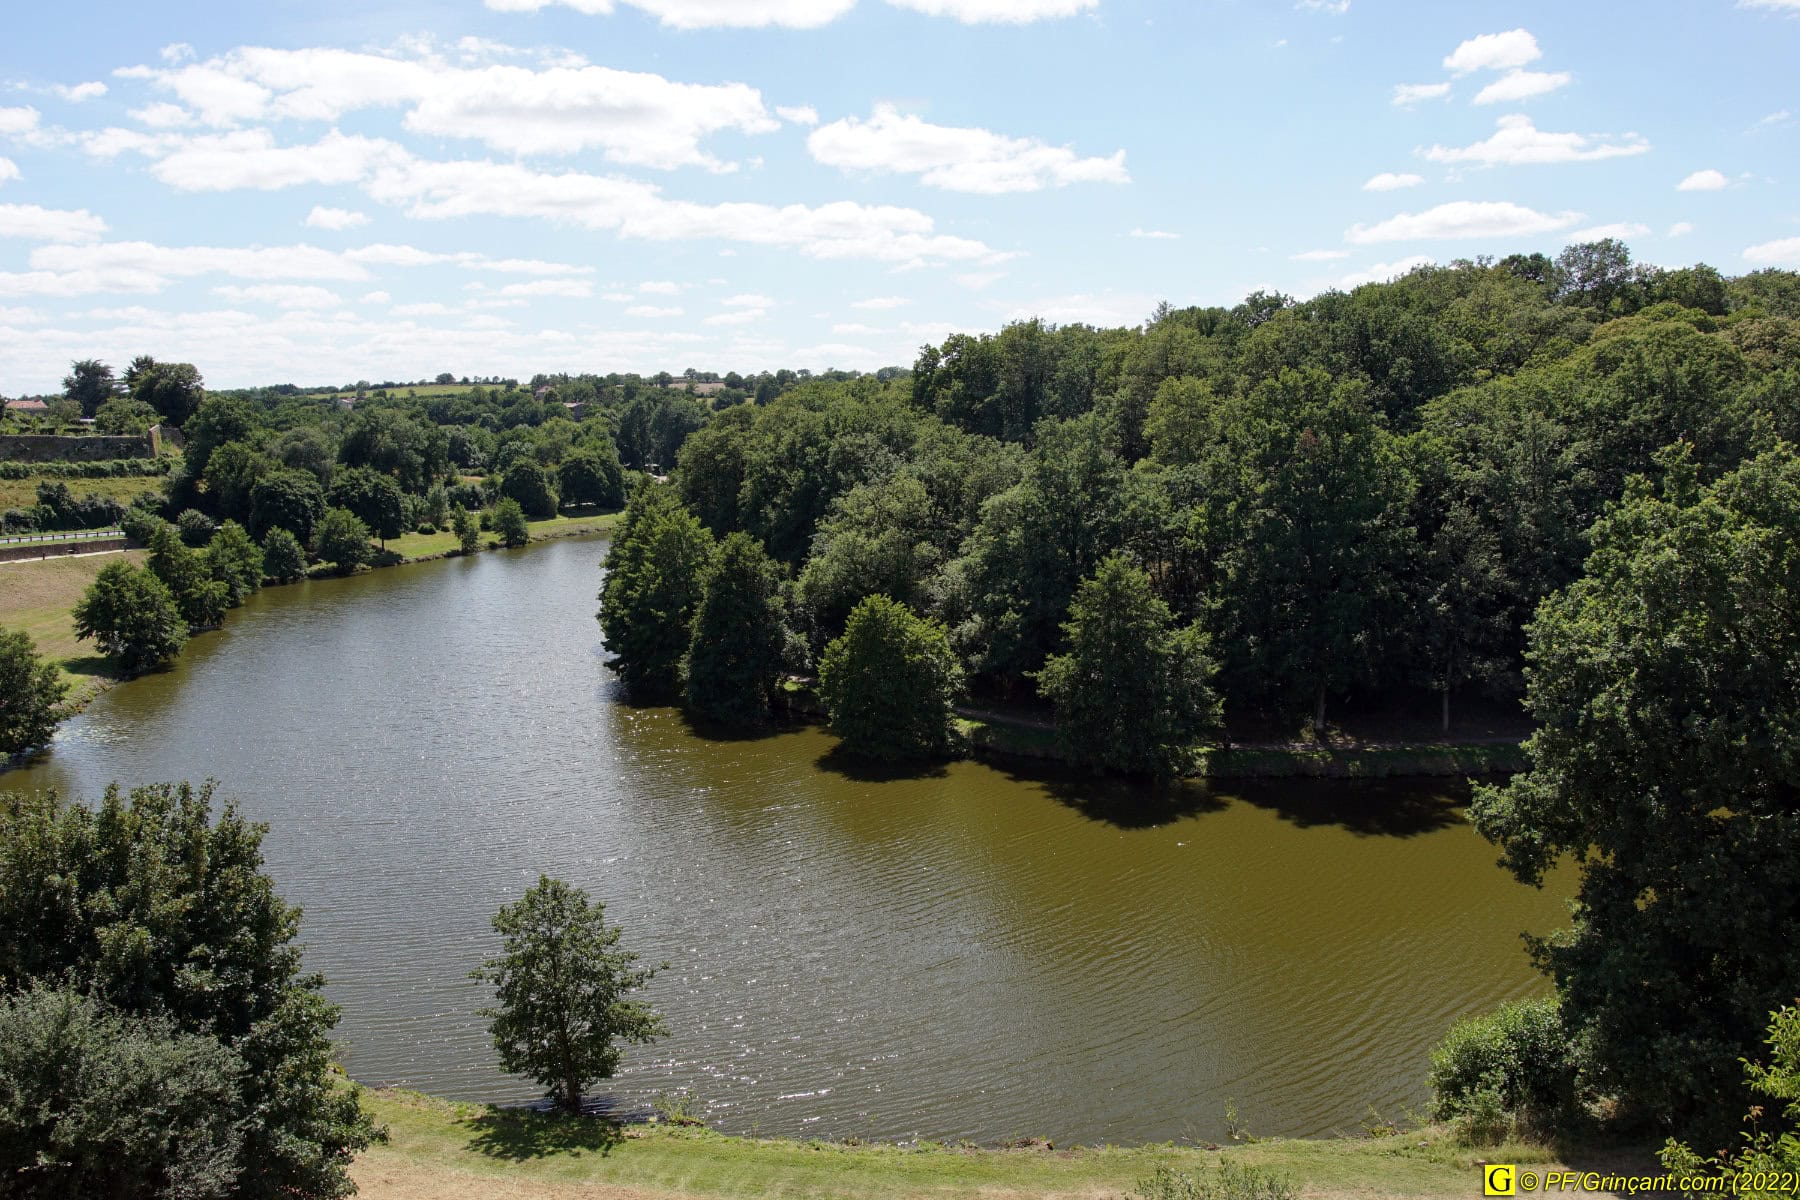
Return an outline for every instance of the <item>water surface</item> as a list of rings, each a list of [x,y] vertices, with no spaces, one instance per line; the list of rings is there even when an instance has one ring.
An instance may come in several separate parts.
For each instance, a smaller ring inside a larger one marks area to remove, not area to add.
[[[354,1077],[473,1100],[524,1100],[538,1089],[499,1073],[478,1009],[488,997],[467,973],[497,946],[488,919],[546,871],[588,888],[626,930],[624,944],[670,966],[650,987],[673,1036],[632,1052],[614,1090],[630,1099],[688,1087],[725,1131],[834,1136],[1136,1141],[1219,1136],[1228,1098],[1255,1132],[1309,1135],[1356,1128],[1370,1105],[1393,1117],[1424,1102],[1425,1054],[1453,1017],[1540,989],[1518,938],[1561,923],[1562,896],[1521,887],[1501,871],[1444,786],[1292,782],[1178,789],[1149,817],[1138,789],[967,762],[893,779],[844,766],[814,726],[735,741],[701,737],[674,710],[624,705],[605,670],[594,610],[603,542],[565,541],[266,591],[189,647],[174,670],[112,689],[66,726],[49,756],[0,777],[0,787],[51,787],[92,797],[108,783],[213,778],[269,831],[264,852],[283,895],[304,906],[308,958],[343,1008],[344,1061]]]

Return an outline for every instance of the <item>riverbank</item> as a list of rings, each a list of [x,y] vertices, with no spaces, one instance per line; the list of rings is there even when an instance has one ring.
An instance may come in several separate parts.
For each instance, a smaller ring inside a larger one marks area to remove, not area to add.
[[[72,686],[67,705],[71,716],[122,678],[109,658],[94,652],[92,643],[78,640],[74,635],[72,609],[105,565],[121,560],[142,566],[148,555],[145,550],[128,550],[0,563],[0,627],[23,630],[32,637],[41,656],[55,663]],[[409,533],[389,540],[385,549],[377,550],[371,569],[435,560],[459,553],[457,535],[447,531],[430,534]],[[606,512],[528,522],[533,543],[563,538],[603,535],[611,531],[620,513]],[[501,549],[491,533],[483,532],[481,552]]]
[[[360,1155],[351,1171],[363,1200],[471,1200],[492,1197],[580,1200],[807,1197],[885,1200],[925,1196],[937,1198],[1124,1197],[1160,1166],[1192,1171],[1227,1160],[1285,1175],[1308,1200],[1342,1197],[1464,1197],[1481,1195],[1480,1160],[1621,1173],[1656,1173],[1649,1149],[1561,1153],[1542,1145],[1515,1143],[1479,1150],[1459,1145],[1449,1129],[1439,1126],[1313,1140],[1277,1139],[1230,1145],[1054,1148],[1038,1139],[1018,1148],[995,1149],[930,1143],[893,1145],[732,1137],[696,1127],[657,1125],[616,1127],[591,1119],[554,1117],[446,1101],[410,1092],[379,1090],[364,1093],[376,1119],[388,1127],[391,1140]]]

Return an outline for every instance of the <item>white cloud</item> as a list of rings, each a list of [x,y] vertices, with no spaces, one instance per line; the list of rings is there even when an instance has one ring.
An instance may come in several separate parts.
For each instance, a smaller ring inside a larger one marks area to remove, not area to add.
[[[836,335],[861,336],[879,334],[885,331],[878,328],[858,323],[841,323],[832,325],[831,332]]]
[[[1624,240],[1645,235],[1651,232],[1647,224],[1632,222],[1616,222],[1586,228],[1572,232],[1568,236],[1570,243],[1581,243],[1612,239]]]
[[[528,282],[508,284],[499,289],[499,295],[505,297],[533,297],[548,296],[586,298],[593,294],[593,285],[590,281],[573,279],[541,279]]]
[[[1665,237],[1676,238],[1692,233],[1695,227],[1691,222],[1681,221],[1671,225],[1665,233]]]
[[[1158,298],[1146,294],[1116,293],[1109,290],[1101,293],[1076,293],[1044,298],[1031,304],[1015,307],[1007,313],[1007,320],[1029,319],[1034,316],[1055,324],[1088,324],[1100,327],[1138,326],[1155,306]]]
[[[1099,0],[887,0],[891,5],[934,16],[949,16],[963,23],[1005,23],[1020,24],[1039,20],[1072,16],[1098,7]]]
[[[1481,35],[1463,42],[1443,60],[1443,66],[1454,74],[1461,75],[1480,70],[1504,70],[1522,67],[1542,56],[1534,35],[1522,28],[1506,32]]]
[[[976,240],[935,233],[932,218],[914,209],[840,201],[815,206],[728,202],[710,205],[664,198],[656,187],[641,181],[579,173],[545,174],[524,166],[483,161],[430,162],[412,159],[379,169],[364,187],[379,202],[400,206],[415,219],[445,219],[475,215],[530,217],[616,232],[623,237],[660,241],[711,239],[791,249],[817,259],[870,259],[910,267],[932,262],[997,261],[1007,256]]]
[[[193,46],[184,42],[177,42],[163,46],[159,52],[159,56],[166,62],[176,64],[193,59],[196,53]]]
[[[28,133],[36,129],[40,116],[36,108],[28,107],[0,107],[0,135],[18,135]]]
[[[1128,236],[1141,239],[1162,240],[1177,240],[1182,236],[1178,233],[1169,231],[1138,228],[1133,228]]]
[[[224,285],[213,287],[213,293],[232,300],[263,303],[290,310],[314,310],[335,308],[342,304],[341,297],[326,288],[309,285],[279,284],[261,284],[248,286]]]
[[[360,297],[361,302],[375,304],[387,304],[391,299],[391,295],[383,290],[377,290],[366,293]]]
[[[1726,188],[1729,182],[1724,174],[1715,169],[1704,169],[1693,172],[1677,184],[1677,191],[1714,191]]]
[[[848,306],[855,309],[872,310],[887,310],[906,306],[910,304],[911,300],[903,297],[890,296],[870,298],[853,302]]]
[[[629,317],[646,318],[664,318],[677,317],[683,315],[684,310],[679,306],[663,307],[644,305],[637,305],[625,309],[623,314]]]
[[[1408,84],[1394,85],[1391,102],[1395,106],[1407,107],[1425,100],[1448,98],[1451,91],[1451,84],[1441,82],[1424,84]]]
[[[756,28],[774,26],[793,28],[820,28],[852,9],[857,0],[623,0],[627,4],[656,17],[666,26],[683,29],[712,28]],[[533,12],[559,3],[588,15],[605,15],[615,10],[613,0],[484,0],[489,9],[506,12]]]
[[[1754,123],[1748,132],[1761,132],[1784,125],[1790,121],[1792,117],[1791,110],[1782,109],[1767,114]]]
[[[455,310],[443,303],[434,301],[410,303],[394,306],[391,310],[394,315],[404,317],[439,316],[451,315]]]
[[[638,292],[646,294],[665,295],[677,295],[683,290],[682,285],[676,282],[663,280],[641,282],[637,288]]]
[[[0,157],[0,183],[21,178],[21,172],[14,161],[4,157]]]
[[[302,222],[306,227],[337,231],[341,231],[365,225],[371,220],[366,214],[359,211],[323,206],[314,206]]]
[[[702,138],[725,129],[751,135],[779,129],[757,90],[741,83],[693,84],[675,82],[654,73],[626,71],[583,64],[558,64],[539,69],[492,63],[461,67],[441,59],[427,43],[411,46],[410,58],[327,48],[278,49],[246,46],[221,56],[171,69],[134,67],[118,72],[172,92],[210,126],[231,127],[248,120],[281,119],[336,121],[348,113],[370,108],[404,108],[403,126],[419,134],[476,140],[506,153],[570,155],[598,148],[612,162],[667,169],[691,164],[722,172],[732,167],[700,149]]]
[[[1793,11],[1800,12],[1800,0],[1739,0],[1738,7],[1755,8],[1782,11]]]
[[[1295,7],[1301,9],[1325,12],[1334,15],[1342,15],[1350,9],[1351,0],[1297,0]]]
[[[1567,72],[1541,72],[1513,70],[1485,87],[1475,96],[1473,103],[1477,105],[1518,102],[1544,95],[1568,85],[1574,76]]]
[[[1357,244],[1426,239],[1464,239],[1520,237],[1562,230],[1577,223],[1582,215],[1574,212],[1546,214],[1509,202],[1455,201],[1415,214],[1403,213],[1371,226],[1355,225],[1346,234],[1346,241]]]
[[[74,85],[52,85],[50,90],[63,99],[73,103],[80,103],[86,100],[103,96],[108,92],[107,85],[100,81],[89,81]]]
[[[1344,250],[1320,249],[1288,255],[1289,259],[1293,261],[1330,261],[1342,259],[1348,257],[1351,252]]]
[[[159,101],[137,108],[128,110],[128,116],[154,129],[170,129],[183,127],[193,124],[195,119],[192,113],[181,105]]]
[[[1800,237],[1791,237],[1750,246],[1743,251],[1743,257],[1747,260],[1770,265],[1800,267]]]
[[[820,127],[808,135],[808,149],[816,160],[843,169],[918,174],[924,184],[949,190],[990,194],[1036,190],[1078,182],[1128,183],[1123,149],[1106,158],[1080,158],[1069,148],[1050,145],[1035,138],[1012,138],[983,129],[935,125],[901,112],[891,104],[879,104],[866,122],[852,116]]]
[[[169,186],[186,191],[271,190],[306,184],[343,184],[359,181],[381,161],[394,159],[405,153],[392,142],[332,131],[314,143],[279,147],[267,128],[249,130],[178,138],[151,163],[150,173]],[[155,155],[156,149],[135,146]]]
[[[750,324],[762,319],[767,315],[767,307],[742,307],[704,317],[702,324],[714,326],[733,326]]]
[[[217,274],[253,281],[284,280],[359,280],[369,278],[366,268],[344,256],[306,245],[242,248],[197,246],[167,247],[145,242],[108,242],[84,245],[66,244],[41,246],[30,253],[30,272],[0,273],[0,295],[73,296],[109,292],[156,292],[178,279]]]
[[[775,302],[773,298],[765,295],[752,293],[745,293],[726,297],[720,301],[721,306],[739,308],[767,308],[773,306]]]
[[[816,109],[808,104],[798,106],[776,106],[775,111],[780,118],[791,123],[808,126],[814,126],[818,124],[820,118]]]
[[[1424,183],[1424,178],[1418,174],[1383,172],[1373,176],[1362,185],[1362,190],[1371,191],[1389,191],[1412,187]]]
[[[0,208],[0,236],[38,241],[67,243],[96,241],[107,229],[106,221],[86,210],[65,210],[49,209],[34,205],[2,204]]]
[[[1422,152],[1426,159],[1444,163],[1471,163],[1479,166],[1553,164],[1600,160],[1642,154],[1650,149],[1649,143],[1639,135],[1629,132],[1614,142],[1599,140],[1610,135],[1592,135],[1539,131],[1527,115],[1513,114],[1499,118],[1497,131],[1489,139],[1458,148],[1435,145]]]
[[[1348,290],[1365,284],[1385,282],[1408,273],[1418,267],[1431,264],[1434,260],[1430,256],[1418,255],[1409,257],[1390,263],[1376,263],[1364,270],[1344,275],[1338,282],[1339,287]]]

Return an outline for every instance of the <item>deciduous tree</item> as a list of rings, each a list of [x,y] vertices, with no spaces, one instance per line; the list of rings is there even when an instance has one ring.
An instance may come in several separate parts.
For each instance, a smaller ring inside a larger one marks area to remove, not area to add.
[[[962,672],[941,625],[917,615],[887,596],[866,597],[850,614],[844,633],[828,645],[820,662],[819,691],[830,716],[831,726],[851,753],[888,760],[940,755],[949,751],[952,705],[962,690]]]

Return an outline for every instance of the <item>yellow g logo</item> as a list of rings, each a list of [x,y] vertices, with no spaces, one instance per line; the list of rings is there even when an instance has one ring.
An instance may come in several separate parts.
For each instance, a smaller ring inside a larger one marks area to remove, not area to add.
[[[1485,1196],[1514,1196],[1516,1188],[1516,1166],[1509,1164],[1487,1164],[1484,1168],[1483,1188]]]

